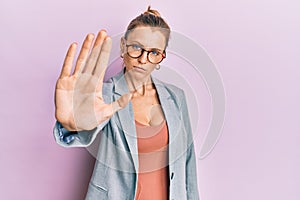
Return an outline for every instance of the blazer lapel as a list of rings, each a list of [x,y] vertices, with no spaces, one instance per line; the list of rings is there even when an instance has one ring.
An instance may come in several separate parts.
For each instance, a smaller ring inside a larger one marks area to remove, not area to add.
[[[127,142],[129,149],[133,162],[136,172],[138,171],[138,153],[137,142],[136,129],[134,119],[134,115],[133,111],[132,104],[130,101],[129,103],[125,108],[118,111],[117,114],[118,117],[121,125],[121,129],[123,130],[125,138]],[[113,80],[115,84],[115,92],[114,90],[115,100],[116,100],[121,96],[125,94],[129,93],[127,83],[124,77],[124,73],[123,71],[116,75],[113,79]]]
[[[164,83],[154,78],[152,78],[152,80],[155,85],[158,95],[163,112],[167,123],[169,136],[169,164],[171,168],[170,172],[171,174],[172,168],[171,164],[172,165],[174,161],[178,158],[178,154],[180,154],[180,144],[180,140],[176,139],[178,135],[180,132],[180,112],[176,104],[175,103],[175,97],[170,94]]]

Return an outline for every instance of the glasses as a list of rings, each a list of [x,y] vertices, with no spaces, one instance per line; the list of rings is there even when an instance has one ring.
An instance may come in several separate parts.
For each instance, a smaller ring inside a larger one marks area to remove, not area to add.
[[[161,62],[166,56],[166,55],[165,51],[162,52],[159,50],[158,49],[146,50],[139,45],[135,44],[129,44],[131,45],[126,45],[127,49],[127,54],[132,58],[138,58],[142,56],[144,52],[147,52],[147,59],[150,63],[155,64],[157,64]]]

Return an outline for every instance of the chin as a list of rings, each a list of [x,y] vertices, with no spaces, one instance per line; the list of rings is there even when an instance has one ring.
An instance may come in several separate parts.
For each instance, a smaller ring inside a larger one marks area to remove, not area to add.
[[[143,81],[144,79],[149,77],[150,76],[149,72],[140,70],[137,70],[134,68],[130,69],[126,69],[126,73],[128,73],[132,79],[133,77],[134,79]]]

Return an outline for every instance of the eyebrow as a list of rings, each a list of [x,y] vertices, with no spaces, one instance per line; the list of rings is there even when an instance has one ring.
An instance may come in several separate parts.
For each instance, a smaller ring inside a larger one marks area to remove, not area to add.
[[[143,48],[145,48],[145,46],[139,42],[137,41],[131,41],[130,44],[133,44],[138,43],[138,45],[139,45]],[[161,52],[162,53],[165,51],[158,48],[147,48],[146,46],[147,49],[152,50],[157,50]]]

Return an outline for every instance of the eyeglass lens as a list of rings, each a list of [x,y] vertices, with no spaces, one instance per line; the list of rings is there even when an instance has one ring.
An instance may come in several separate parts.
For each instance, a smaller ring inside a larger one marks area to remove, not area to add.
[[[148,61],[154,64],[157,64],[163,60],[164,56],[164,55],[157,50],[152,50],[148,51],[142,48],[138,45],[127,45],[127,52],[130,57],[135,58],[139,58],[144,52],[145,50],[147,53],[147,57]]]

